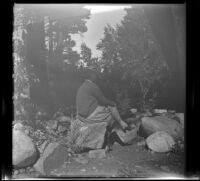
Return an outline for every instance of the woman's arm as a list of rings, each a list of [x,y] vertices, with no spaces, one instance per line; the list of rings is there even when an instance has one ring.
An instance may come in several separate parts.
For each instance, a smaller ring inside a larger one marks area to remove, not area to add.
[[[115,103],[112,101],[108,99],[104,96],[102,92],[99,88],[98,86],[94,86],[92,93],[94,97],[95,96],[99,102],[100,105],[107,106],[115,106]]]

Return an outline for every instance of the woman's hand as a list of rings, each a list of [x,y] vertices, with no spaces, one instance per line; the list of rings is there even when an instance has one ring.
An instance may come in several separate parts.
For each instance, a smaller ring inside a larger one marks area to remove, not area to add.
[[[116,103],[114,101],[110,101],[110,104],[109,105],[113,107],[116,107]]]
[[[126,127],[128,127],[127,123],[126,123],[123,121],[121,121],[120,124],[124,130]]]

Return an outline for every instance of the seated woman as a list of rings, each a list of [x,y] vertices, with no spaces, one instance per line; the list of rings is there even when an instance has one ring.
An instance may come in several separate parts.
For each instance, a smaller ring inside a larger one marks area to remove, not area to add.
[[[86,72],[88,72],[88,77],[79,89],[77,93],[76,99],[77,113],[77,119],[71,123],[71,133],[70,137],[71,144],[81,147],[81,148],[98,149],[106,148],[107,144],[109,147],[109,141],[111,138],[123,144],[119,137],[114,133],[111,134],[114,126],[118,124],[122,129],[126,129],[127,125],[121,118],[114,102],[108,99],[104,96],[102,92],[97,85],[97,81],[100,77],[100,72],[99,74],[97,70],[90,69]]]

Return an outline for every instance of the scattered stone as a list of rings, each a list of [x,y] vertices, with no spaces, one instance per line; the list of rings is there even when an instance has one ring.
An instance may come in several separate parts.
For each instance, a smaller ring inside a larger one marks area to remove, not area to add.
[[[48,144],[49,143],[47,139],[46,141],[44,141],[40,147],[40,152],[43,153],[44,151],[44,150]]]
[[[116,132],[117,134],[124,143],[128,143],[135,139],[137,136],[138,127],[135,126],[132,130],[126,130],[126,132],[125,132],[120,129],[116,130]]]
[[[29,172],[34,172],[36,170],[33,168],[34,167],[30,168]]]
[[[172,137],[167,133],[162,131],[159,131],[149,136],[146,140],[146,142],[149,148],[154,151],[157,152],[167,152],[169,151],[174,147],[175,143]]]
[[[168,110],[168,112],[173,114],[177,112],[174,110]]]
[[[22,123],[21,122],[17,122],[14,126],[14,130],[16,131],[17,130],[23,130],[24,127]]]
[[[161,169],[168,172],[170,171],[169,167],[165,166],[160,166]]]
[[[164,113],[162,113],[161,116],[166,117],[172,119],[176,118],[174,117],[176,116],[172,113],[168,112]]]
[[[19,174],[19,170],[15,170],[14,173],[14,175],[18,175]]]
[[[13,130],[13,166],[18,167],[16,168],[26,167],[32,164],[34,164],[39,157],[39,155],[37,149],[32,141],[33,140],[22,131],[18,129],[16,129],[16,127]]]
[[[31,167],[27,167],[26,170],[28,173]]]
[[[149,111],[148,110],[147,112],[143,113],[142,117],[143,116],[149,117],[152,116],[152,113]]]
[[[154,109],[154,112],[157,113],[164,113],[168,111],[165,109]]]
[[[75,161],[82,164],[87,164],[89,162],[86,158],[82,157],[83,158],[77,157],[73,159],[75,160]]]
[[[25,173],[25,169],[19,169],[19,172],[20,174]]]
[[[44,167],[44,165],[43,164],[46,159],[59,145],[58,143],[50,143],[44,151],[43,155],[40,158],[36,163],[34,166],[34,169],[39,172],[43,174],[45,174]]]
[[[180,149],[184,149],[184,144],[182,143],[178,146],[180,146]]]
[[[151,150],[151,154],[154,154],[156,152],[152,151]]]
[[[176,113],[176,115],[179,119],[180,123],[183,129],[184,127],[184,113]]]
[[[97,150],[93,150],[89,151],[89,158],[105,158],[106,156],[105,150],[103,149],[99,149]]]
[[[86,172],[86,169],[82,168],[84,169],[79,170],[82,172]]]
[[[129,110],[131,111],[131,113],[135,114],[137,111],[138,110],[133,108]]]
[[[27,129],[23,132],[27,135],[29,135],[29,132],[31,132]]]
[[[68,128],[66,126],[60,125],[58,127],[58,132],[64,132],[68,130]]]
[[[143,140],[139,142],[138,141],[137,146],[145,146],[146,144],[147,143]]]
[[[62,116],[59,118],[59,122],[71,122],[71,118],[67,116]]]
[[[65,170],[66,166],[66,164],[65,162],[62,166],[62,168],[64,168]]]
[[[162,116],[157,116],[153,117],[144,117],[142,118],[142,122],[141,126],[142,128],[145,132],[147,136],[151,135],[151,134],[156,132],[159,131],[164,131],[166,132],[174,138],[176,139],[177,138],[182,137],[182,129],[180,124],[175,120]]]
[[[141,168],[141,166],[137,165],[134,166],[137,168]]]
[[[47,129],[56,130],[58,125],[58,122],[55,120],[50,120],[46,122],[47,126]]]

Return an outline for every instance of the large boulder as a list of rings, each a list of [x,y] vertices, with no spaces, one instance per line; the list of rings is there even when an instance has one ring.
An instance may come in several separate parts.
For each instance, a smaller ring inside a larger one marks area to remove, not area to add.
[[[137,129],[136,128],[131,130],[126,130],[126,132],[125,132],[121,130],[117,130],[116,132],[117,134],[124,143],[129,143],[137,137]]]
[[[176,113],[175,115],[177,116],[179,120],[182,127],[183,129],[184,127],[184,113]]]
[[[141,126],[144,133],[145,131],[145,135],[148,136],[158,131],[164,131],[170,135],[175,139],[183,136],[183,131],[181,126],[179,122],[178,124],[178,121],[162,116],[157,116],[153,117],[144,117],[142,118],[142,122]]]
[[[37,160],[39,157],[39,153],[37,149],[29,136],[27,135],[21,130],[23,126],[19,124],[20,125],[15,125],[13,131],[13,148],[12,152],[13,160],[13,166],[17,168],[21,168],[33,165]]]
[[[89,151],[88,156],[90,158],[101,158],[99,159],[104,158],[106,157],[106,154],[105,149],[100,149],[96,150],[93,150]]]
[[[152,150],[156,152],[167,152],[171,150],[175,144],[175,142],[173,138],[167,133],[163,131],[159,131],[149,136],[146,140],[147,146]]]
[[[39,159],[34,166],[34,169],[42,174],[46,175],[44,174],[46,174],[44,167],[44,163],[49,156],[53,154],[54,150],[59,146],[59,143],[50,143],[46,148],[43,153],[41,157]]]

